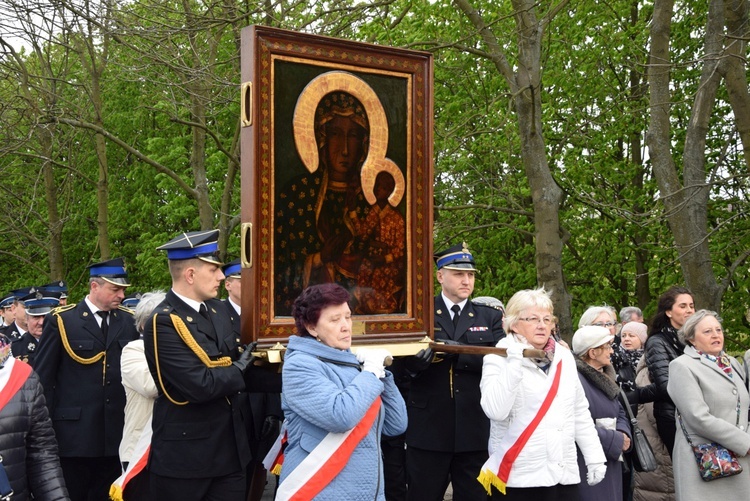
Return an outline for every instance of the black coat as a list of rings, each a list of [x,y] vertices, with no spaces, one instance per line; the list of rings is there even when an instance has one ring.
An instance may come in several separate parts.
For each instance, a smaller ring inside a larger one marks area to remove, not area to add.
[[[27,332],[19,339],[12,342],[12,352],[14,357],[30,364],[33,365],[37,352],[39,341],[28,332]]]
[[[241,409],[246,385],[241,371],[230,362],[238,357],[237,343],[233,334],[232,323],[222,302],[214,299],[206,302],[210,321],[180,299],[170,290],[161,304],[154,309],[154,317],[145,325],[144,348],[149,368],[156,382],[159,393],[154,405],[152,439],[149,462],[150,471],[159,475],[177,478],[210,478],[226,475],[245,468],[251,457],[243,414]],[[179,318],[186,327],[185,342],[178,331],[173,316]],[[196,342],[192,349],[187,343]]]
[[[283,416],[281,408],[281,374],[275,367],[265,368],[254,366],[249,368],[245,380],[249,383],[248,404],[245,420],[253,458],[257,461],[262,461],[278,436],[279,426]],[[238,346],[241,342],[241,318],[228,299],[223,302],[232,321],[233,332]]]
[[[421,449],[448,452],[486,451],[489,437],[489,422],[480,405],[480,384],[483,359],[481,355],[458,355],[446,356],[439,354],[434,362],[411,381],[407,406],[409,423],[406,434],[407,445]],[[448,339],[465,345],[482,346],[493,346],[506,335],[502,327],[502,312],[492,307],[474,304],[469,300],[461,313],[455,330],[449,312],[439,294],[434,300],[435,326],[435,340]]]
[[[32,372],[23,385],[0,411],[0,454],[3,458],[3,464],[14,492],[13,501],[25,501],[31,498],[32,492],[35,501],[53,501],[69,499],[59,462],[57,445],[38,376]]]
[[[121,308],[110,312],[107,340],[103,339],[103,333],[86,302],[64,306],[52,311],[45,319],[42,337],[33,366],[39,376],[45,391],[45,396],[57,438],[61,457],[96,457],[117,456],[124,425],[125,392],[121,383],[120,360],[122,348],[129,342],[139,338],[130,309]],[[60,322],[64,329],[64,334],[71,352],[64,345]]]
[[[682,354],[685,346],[679,340],[676,332],[673,328],[669,327],[661,331],[652,334],[646,339],[644,354],[646,364],[648,368],[651,385],[636,388],[638,403],[654,402],[653,408],[654,416],[657,422],[674,423],[675,417],[675,407],[667,391],[667,386],[669,374],[669,363]]]

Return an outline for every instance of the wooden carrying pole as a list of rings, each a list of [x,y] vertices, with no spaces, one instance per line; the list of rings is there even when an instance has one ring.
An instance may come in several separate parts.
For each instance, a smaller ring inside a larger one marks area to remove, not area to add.
[[[435,342],[430,342],[428,346],[437,352],[459,354],[472,354],[481,355],[494,354],[504,357],[508,356],[506,348],[479,346],[461,345],[447,344]],[[533,349],[524,349],[523,354],[524,358],[542,358],[547,355],[543,350]]]

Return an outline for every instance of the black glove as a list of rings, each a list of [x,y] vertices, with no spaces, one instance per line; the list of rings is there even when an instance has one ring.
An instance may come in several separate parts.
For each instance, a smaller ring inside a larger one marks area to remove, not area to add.
[[[628,401],[631,406],[637,406],[639,403],[638,393],[637,390],[632,391],[626,392],[626,394]]]
[[[270,437],[274,439],[278,436],[280,427],[280,418],[274,415],[270,415],[265,417],[262,427],[261,434],[260,438],[262,439]]]
[[[434,360],[439,361],[447,361],[452,360],[458,356],[458,354],[454,353],[440,352],[439,349]],[[451,339],[440,339],[435,340],[436,343],[441,343],[447,345],[463,345],[459,342]]]
[[[410,358],[405,362],[406,370],[413,376],[427,369],[434,359],[434,351],[429,347],[420,350],[417,354]]]
[[[256,358],[253,354],[253,352],[257,346],[257,342],[254,342],[249,345],[247,345],[237,361],[233,361],[232,365],[238,368],[244,374],[248,367],[252,365]]]

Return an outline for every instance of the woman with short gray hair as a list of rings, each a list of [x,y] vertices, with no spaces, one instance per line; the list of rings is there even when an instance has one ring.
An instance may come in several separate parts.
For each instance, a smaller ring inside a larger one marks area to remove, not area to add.
[[[750,435],[748,431],[748,410],[750,399],[743,378],[745,373],[738,362],[724,352],[724,333],[717,313],[709,310],[698,310],[685,321],[677,336],[687,344],[683,354],[670,363],[667,390],[677,409],[677,428],[673,453],[673,469],[677,501],[703,500],[709,498],[720,499],[738,499],[750,491],[750,458]],[[736,453],[744,470],[742,474],[707,482],[700,477],[693,450],[689,441],[696,445],[715,442]]]

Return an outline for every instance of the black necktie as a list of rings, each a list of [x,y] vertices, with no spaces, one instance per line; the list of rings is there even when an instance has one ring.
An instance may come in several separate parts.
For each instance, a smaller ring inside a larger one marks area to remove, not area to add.
[[[108,332],[108,317],[109,311],[100,310],[96,312],[101,318],[101,328],[103,335],[105,339],[106,340]]]
[[[207,309],[205,305],[206,304],[201,303],[200,305],[199,312],[203,317],[210,320]]]
[[[454,328],[457,327],[461,310],[459,305],[455,304],[451,307],[451,309],[454,313],[452,321],[453,321]]]

